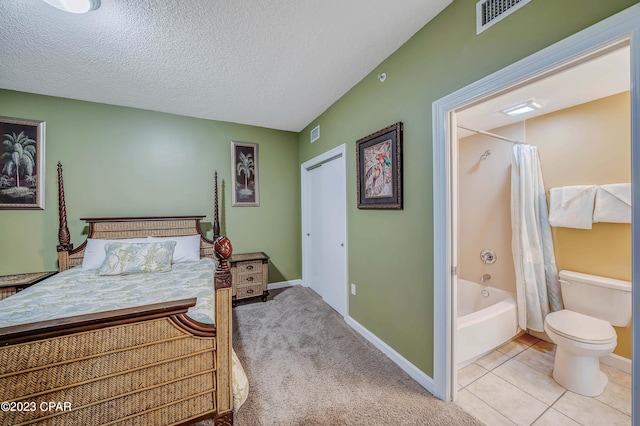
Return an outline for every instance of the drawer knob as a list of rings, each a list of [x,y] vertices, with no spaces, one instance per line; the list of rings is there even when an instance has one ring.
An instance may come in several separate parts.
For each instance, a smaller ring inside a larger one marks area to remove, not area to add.
[[[254,291],[254,289],[247,289],[247,293],[250,294],[252,294]]]
[[[253,265],[249,265],[245,268],[248,270],[250,270],[254,269]]]
[[[248,281],[252,282],[254,279],[254,277],[248,277],[247,276],[246,281]]]

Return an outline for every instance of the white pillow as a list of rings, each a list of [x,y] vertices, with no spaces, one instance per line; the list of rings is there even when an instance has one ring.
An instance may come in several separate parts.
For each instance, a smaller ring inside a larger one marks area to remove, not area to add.
[[[147,238],[116,239],[109,240],[88,238],[84,253],[82,268],[84,270],[95,270],[100,268],[106,257],[105,245],[110,242],[142,243],[146,243],[148,242]]]
[[[173,254],[173,263],[194,262],[200,260],[200,242],[201,238],[200,235],[192,235],[188,236],[164,237],[148,237],[148,240],[153,241],[175,241],[176,245]]]

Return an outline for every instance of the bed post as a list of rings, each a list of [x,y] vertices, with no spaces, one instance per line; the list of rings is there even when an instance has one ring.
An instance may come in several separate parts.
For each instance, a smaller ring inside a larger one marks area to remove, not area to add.
[[[220,235],[220,227],[218,209],[218,180],[217,171],[215,171],[214,178],[215,183],[214,188],[214,212],[213,235],[214,242]]]
[[[232,276],[227,262],[232,252],[232,247],[228,237],[220,236],[214,241],[214,252],[219,264],[214,276],[215,298],[215,308],[216,338],[218,345],[216,352],[216,360],[217,372],[216,376],[217,386],[217,410],[218,414],[214,421],[215,425],[233,425],[233,402],[231,369],[232,371]]]
[[[70,233],[67,225],[66,208],[64,194],[63,176],[62,175],[63,170],[60,161],[57,165],[58,181],[58,197],[59,219],[59,234],[58,232],[59,244],[57,247],[59,264],[58,267],[61,272],[70,268],[69,261],[69,254],[73,249],[73,245],[70,241]]]
[[[217,399],[216,403],[217,415],[214,420],[214,425],[224,426],[233,424],[233,395],[231,371],[232,367],[232,279],[228,261],[232,253],[232,246],[230,240],[225,236],[220,236],[220,230],[218,206],[218,180],[216,171],[214,177],[215,184],[214,189],[214,222],[213,226],[214,254],[218,264],[214,277],[215,299],[215,316],[217,348],[216,353],[216,360],[217,372],[216,377]]]

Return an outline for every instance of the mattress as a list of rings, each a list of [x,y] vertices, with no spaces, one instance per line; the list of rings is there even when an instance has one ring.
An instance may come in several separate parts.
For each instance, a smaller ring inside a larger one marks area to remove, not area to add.
[[[198,261],[173,264],[171,271],[114,276],[98,276],[95,270],[84,270],[79,266],[57,274],[10,297],[0,301],[0,327],[4,327],[80,315],[196,297],[198,303],[188,311],[189,318],[208,324],[214,324],[215,310],[213,279],[215,268],[215,261],[209,258],[203,258]]]

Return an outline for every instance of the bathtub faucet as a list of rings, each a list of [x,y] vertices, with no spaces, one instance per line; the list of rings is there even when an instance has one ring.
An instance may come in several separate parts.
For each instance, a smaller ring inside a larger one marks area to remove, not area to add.
[[[487,281],[491,279],[491,275],[487,274],[483,274],[480,280],[481,283]]]

